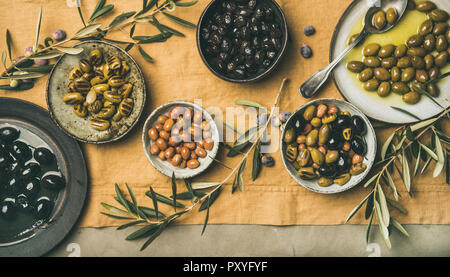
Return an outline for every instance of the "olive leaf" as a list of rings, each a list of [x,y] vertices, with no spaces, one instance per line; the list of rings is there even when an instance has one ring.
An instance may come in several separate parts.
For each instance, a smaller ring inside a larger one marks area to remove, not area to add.
[[[346,223],[351,219],[362,206],[369,198],[372,194],[373,196],[373,191],[365,197],[360,203],[360,204],[353,209],[348,216],[345,222]]]
[[[424,149],[427,152],[430,157],[437,161],[438,159],[438,155],[432,150],[427,146],[419,142],[419,144],[423,150]]]
[[[144,223],[147,221],[143,220],[137,220],[132,222],[131,222],[121,225],[117,227],[117,230],[120,230],[125,229],[132,226]]]
[[[40,7],[36,29],[35,47],[34,49],[37,49],[38,47],[39,41],[39,37],[41,25],[42,19],[42,7]]]
[[[380,184],[378,184],[378,187],[377,192],[380,208],[381,213],[383,222],[386,226],[389,226],[390,221],[389,208],[388,210],[386,199],[383,191]]]
[[[29,57],[30,59],[35,60],[40,59],[44,59],[46,60],[56,58],[62,55],[60,52],[50,52],[46,53],[42,53],[33,55]]]
[[[125,186],[126,184],[127,189],[132,200],[133,204],[136,210],[138,208],[138,204],[135,196],[132,190],[128,184],[126,182]]]
[[[393,192],[394,197],[397,201],[399,196],[394,182],[391,175],[388,171],[385,171],[385,175],[382,175],[383,178],[389,186]]]
[[[146,237],[152,234],[159,228],[159,225],[157,224],[152,224],[143,227],[132,233],[125,238],[127,240],[135,240],[141,238]]]
[[[129,206],[118,184],[116,182],[115,187],[115,189],[117,197],[120,203],[125,207],[127,211],[131,213],[130,204]]]
[[[409,237],[409,235],[402,225],[396,220],[393,218],[391,218],[392,223],[392,227],[393,226],[403,234],[408,237]]]
[[[229,157],[233,157],[241,153],[243,149],[244,149],[248,146],[251,145],[251,141],[255,136],[260,128],[258,126],[254,126],[256,127],[253,127],[248,130],[235,141],[231,149],[227,155]]]
[[[170,33],[161,33],[153,36],[133,36],[132,38],[135,40],[139,41],[140,44],[146,44],[158,42],[164,42],[173,35]]]
[[[171,180],[172,186],[173,202],[173,206],[176,213],[176,206],[177,202],[176,199],[177,201],[176,195],[177,197],[177,186],[175,176],[175,171],[174,173],[173,171]]]
[[[192,186],[190,180],[186,179],[184,179],[185,185],[188,191],[192,196],[193,197],[195,197],[196,196],[192,188]]]
[[[210,203],[211,196],[209,196],[206,201],[207,203],[207,212],[205,218],[204,224],[202,230],[201,235],[203,235],[207,225],[209,219]]]
[[[414,132],[425,127],[430,125],[437,121],[440,118],[436,117],[435,118],[431,118],[431,119],[419,122],[411,126],[412,133],[413,132]]]
[[[15,91],[22,91],[32,89],[34,86],[34,82],[29,82],[31,83],[20,83],[19,86],[15,87],[11,87],[8,83],[8,85],[0,85],[0,90]]]
[[[158,217],[158,203],[156,195],[152,187],[150,185],[150,193],[146,195],[148,196],[152,199],[154,207],[155,212],[156,210],[157,219]]]
[[[236,100],[235,103],[237,105],[248,106],[257,108],[261,109],[266,110],[266,107],[256,102],[250,100],[246,100],[242,99],[240,100]]]
[[[418,120],[422,120],[422,119],[408,111],[398,107],[392,106],[390,107],[395,110],[396,110],[412,117]]]
[[[383,220],[382,218],[381,209],[379,204],[376,200],[374,201],[375,207],[375,211],[377,218],[379,227],[386,245],[390,250],[391,246],[391,243],[389,239],[389,232],[386,225],[385,225]]]
[[[422,153],[420,145],[419,146],[418,156],[416,158],[416,162],[413,174],[413,176],[416,176],[418,172],[420,165],[421,157],[421,153]]]
[[[221,183],[217,182],[193,182],[191,185],[194,190],[198,190],[203,189],[214,187],[221,185]]]
[[[365,212],[365,218],[367,219],[373,214],[374,202],[374,191],[373,191],[369,194],[369,198],[368,196]]]
[[[415,85],[413,85],[414,88],[422,94],[429,98],[430,100],[443,109],[445,109],[441,104],[436,101],[432,95],[431,95],[425,90]]]
[[[421,174],[423,174],[426,170],[431,162],[432,158],[431,155],[425,163],[421,171]]]
[[[2,54],[2,63],[5,68],[6,68],[6,63],[7,55],[6,51],[3,51]]]
[[[261,162],[262,164],[261,157],[261,144],[259,141],[255,147],[253,159],[252,178],[252,179],[254,182],[257,178],[260,172],[262,167]]]
[[[143,50],[141,46],[138,46],[138,49],[142,57],[147,61],[151,63],[154,63],[154,59]]]
[[[82,15],[81,6],[79,3],[79,0],[77,0],[78,4],[77,2],[77,9],[81,20],[83,25],[86,26],[86,25],[83,14]]]
[[[48,73],[53,69],[54,65],[52,64],[53,65],[39,66],[29,67],[25,67],[21,68],[22,71],[29,72],[35,72]]]
[[[383,161],[386,157],[387,152],[392,141],[395,135],[395,131],[385,142],[382,147],[381,154],[381,158]]]
[[[10,61],[11,59],[12,61],[12,54],[11,47],[12,41],[10,32],[7,28],[6,31],[6,40],[8,51]]]
[[[199,2],[197,1],[199,0],[193,0],[195,1],[187,2],[175,2],[175,5],[181,7],[189,7],[194,5]]]
[[[116,207],[103,202],[100,204],[106,209],[114,213],[128,215],[128,212]]]
[[[99,212],[102,214],[108,217],[119,220],[132,220],[135,218],[128,217],[124,217],[110,214],[103,212]]]
[[[91,34],[97,31],[97,29],[102,25],[100,24],[92,24],[83,28],[78,31],[77,32],[73,37],[74,39],[86,36]]]
[[[367,226],[366,235],[366,243],[369,243],[370,234],[373,218],[374,214],[372,211],[369,222]]]
[[[204,210],[209,206],[213,204],[222,191],[222,187],[219,187],[219,188],[215,190],[210,194],[209,199],[209,205],[205,200],[202,204],[199,209],[199,213],[200,212]]]
[[[106,6],[93,13],[90,19],[89,18],[89,22],[91,22],[100,17],[110,12],[114,9],[114,5],[110,4]]]
[[[433,174],[433,178],[436,178],[442,171],[444,167],[445,159],[443,150],[442,145],[438,136],[436,134],[435,136],[435,141],[437,157],[438,157]]]
[[[185,35],[179,31],[176,30],[170,27],[163,24],[158,25],[165,31],[166,31],[173,34],[173,35],[181,37],[185,37]]]
[[[170,14],[166,13],[167,12],[162,12],[165,16],[174,22],[186,27],[195,29],[197,26],[194,24],[182,19]]]
[[[450,72],[447,72],[435,78],[430,80],[425,83],[426,85],[431,83],[435,83],[441,80],[442,79],[447,77],[450,76]]]
[[[378,178],[379,174],[377,174],[373,176],[362,186],[365,188],[366,188],[371,184]]]
[[[405,151],[403,148],[402,157],[402,169],[403,181],[405,185],[408,192],[409,193],[411,189],[411,178],[410,174],[409,165],[406,159]]]
[[[146,195],[152,199],[155,198],[156,200],[160,202],[171,206],[176,205],[176,207],[180,208],[184,208],[186,207],[182,204],[178,202],[177,202],[174,204],[173,200],[167,197],[157,193],[153,191],[153,194],[151,191],[154,189],[150,189],[152,190],[146,192]],[[154,197],[153,196],[154,193]]]
[[[55,46],[54,48],[64,53],[72,55],[77,55],[83,52],[85,50],[82,48],[64,47],[60,46]]]
[[[137,16],[141,15],[147,12],[152,8],[154,7],[157,2],[157,0],[151,0],[150,3],[147,4],[147,1],[144,1],[143,4],[143,9],[134,16]]]
[[[241,163],[238,170],[237,175],[236,173],[232,188],[232,193],[234,193],[237,187],[238,188],[240,189],[240,191],[244,191],[244,182],[243,175],[245,171],[246,162],[247,158],[244,158]]]
[[[123,13],[119,15],[115,18],[113,20],[109,25],[108,27],[111,28],[118,26],[120,24],[131,17],[137,13],[133,11],[131,12],[129,12]]]
[[[0,77],[0,79],[11,79],[15,80],[32,79],[39,78],[43,76],[44,76],[44,74],[37,72],[32,72],[30,73],[26,72],[22,72],[22,74],[16,75],[12,75],[5,77]]]
[[[408,213],[406,209],[402,206],[401,206],[399,202],[396,201],[389,198],[386,198],[387,203],[401,212],[401,213],[406,214]]]

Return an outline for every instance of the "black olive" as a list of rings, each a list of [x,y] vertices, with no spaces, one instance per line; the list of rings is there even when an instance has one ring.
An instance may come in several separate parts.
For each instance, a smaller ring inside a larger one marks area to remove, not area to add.
[[[221,61],[227,61],[229,59],[229,55],[227,53],[223,52],[222,51],[219,55],[220,62]]]
[[[257,50],[254,57],[255,61],[255,62],[257,65],[261,65],[264,60],[265,54],[266,53],[262,50],[258,50],[258,52]]]
[[[53,203],[49,198],[45,197],[40,197],[36,202],[34,210],[34,214],[36,219],[41,220],[45,220],[49,218],[52,212],[54,204]]]
[[[264,22],[261,22],[260,27],[261,33],[265,35],[269,34],[270,33],[270,29],[268,25]]]
[[[266,20],[272,20],[273,18],[273,9],[270,7],[266,7],[264,11],[264,16]]]
[[[232,17],[230,13],[226,13],[228,14],[225,14],[223,22],[225,26],[227,26],[231,25],[232,21]]]
[[[236,63],[233,61],[231,61],[231,62],[227,64],[227,71],[232,72],[230,71],[234,71],[236,67]]]
[[[19,178],[15,177],[11,177],[6,183],[3,189],[8,195],[15,195],[19,193],[22,189],[23,185],[22,181]]]
[[[297,116],[296,118],[295,116],[293,123],[294,121],[293,127],[296,134],[297,135],[298,135],[303,132],[304,132],[306,125],[306,123],[302,116]]]
[[[12,157],[7,153],[4,154],[0,153],[0,169],[5,169],[9,167],[13,161]]]
[[[17,139],[18,139],[20,135],[20,131],[12,127],[5,127],[0,129],[0,141],[2,141],[7,144],[11,143]]]
[[[356,153],[364,156],[367,150],[367,148],[366,144],[362,138],[358,137],[354,137],[351,142],[351,149]]]
[[[12,176],[18,175],[21,170],[22,170],[23,166],[23,164],[18,161],[13,161],[6,170],[7,170],[8,174]]]
[[[231,47],[231,43],[229,39],[228,38],[224,38],[221,43],[220,46],[221,49],[225,52],[229,52],[229,51]]]
[[[336,119],[334,123],[333,124],[333,129],[335,129],[339,132],[347,128],[351,127],[351,118],[347,115],[339,115]]]
[[[221,36],[217,33],[213,33],[211,37],[211,40],[214,45],[218,45],[220,44],[222,40]]]
[[[237,27],[242,27],[246,25],[246,23],[245,18],[241,15],[239,16],[235,19],[235,22],[234,22]]]
[[[343,142],[339,133],[332,132],[330,137],[326,145],[328,149],[335,150],[336,150],[340,149],[343,143]]]
[[[227,2],[229,3],[225,3],[225,7],[227,11],[228,10],[230,12],[234,11],[236,8],[236,4],[232,2]]]
[[[219,27],[217,25],[211,24],[210,27],[211,25],[210,30],[210,32],[217,32]]]
[[[270,66],[271,62],[271,61],[267,59],[263,61],[262,65],[266,68]]]
[[[11,155],[17,160],[23,162],[25,162],[31,159],[32,157],[32,152],[29,146],[25,142],[19,141],[15,141],[12,145],[10,151]]]
[[[219,35],[224,36],[227,32],[227,30],[225,26],[220,26],[218,29],[218,33]]]
[[[256,24],[255,24],[251,26],[250,29],[251,33],[254,35],[258,35],[260,33],[260,29],[258,25]]]
[[[337,171],[336,164],[327,164],[325,163],[318,169],[320,176],[327,178],[333,178],[337,175]]]
[[[65,187],[65,182],[64,178],[57,175],[51,174],[44,176],[41,180],[41,186],[48,189],[57,191]]]
[[[360,116],[356,115],[353,115],[351,119],[351,125],[356,134],[361,135],[365,135],[367,129],[366,125],[364,121]]]
[[[261,20],[264,15],[264,10],[263,12],[262,8],[258,8],[255,10],[254,17],[259,20],[260,18]]]
[[[257,1],[255,0],[250,0],[248,3],[248,7],[253,10],[256,6],[257,5]]]
[[[19,178],[25,182],[31,180],[36,177],[39,177],[41,173],[41,168],[39,164],[34,162],[29,162],[31,163],[26,164],[20,172],[19,176],[21,177]]]
[[[336,166],[337,174],[341,174],[349,171],[350,169],[351,164],[349,160],[347,155],[339,155],[339,157],[337,161],[336,162]]]
[[[29,181],[24,183],[22,190],[22,193],[26,195],[29,199],[33,199],[36,197],[40,190],[40,182],[38,178],[34,178]]]
[[[35,150],[33,154],[34,158],[34,159],[42,165],[48,165],[55,161],[55,156],[49,149],[41,147],[36,149]]]
[[[208,40],[210,36],[210,34],[209,29],[205,28],[202,28],[201,33],[202,37],[204,40]]]
[[[3,200],[0,205],[0,217],[8,220],[12,220],[15,216],[17,209],[17,207],[14,199],[8,198],[7,198]]]
[[[276,52],[272,51],[268,51],[267,53],[267,57],[272,60],[273,59],[275,58],[276,54]]]
[[[272,37],[271,40],[272,44],[276,50],[280,50],[281,48],[281,43],[279,39],[275,38]]]
[[[21,194],[16,197],[15,201],[17,204],[18,209],[23,211],[28,212],[32,210],[32,208],[29,200],[27,196],[23,194]]]

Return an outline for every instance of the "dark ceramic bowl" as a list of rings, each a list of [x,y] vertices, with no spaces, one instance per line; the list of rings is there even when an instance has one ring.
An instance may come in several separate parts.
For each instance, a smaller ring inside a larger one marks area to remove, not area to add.
[[[237,83],[246,83],[258,81],[268,76],[276,67],[280,62],[285,53],[288,39],[288,34],[286,18],[280,6],[273,0],[258,0],[258,5],[263,3],[272,8],[274,13],[275,22],[279,24],[282,32],[281,41],[281,48],[274,60],[269,67],[265,68],[261,67],[257,69],[256,73],[250,75],[242,79],[238,79],[231,74],[217,71],[212,65],[212,57],[209,57],[206,52],[206,41],[201,36],[201,30],[207,23],[210,18],[220,7],[223,1],[224,0],[212,0],[210,4],[206,7],[201,16],[197,28],[197,46],[202,59],[211,72],[220,78],[227,81]]]

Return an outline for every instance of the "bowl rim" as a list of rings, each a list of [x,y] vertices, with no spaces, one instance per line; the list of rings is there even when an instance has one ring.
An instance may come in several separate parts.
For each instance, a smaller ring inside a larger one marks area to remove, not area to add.
[[[112,47],[118,50],[127,56],[135,65],[142,81],[143,89],[143,102],[136,119],[128,128],[123,134],[119,135],[107,140],[97,141],[88,140],[80,138],[70,132],[61,126],[54,113],[53,109],[51,109],[51,103],[49,95],[50,81],[53,76],[54,71],[65,56],[70,54],[65,53],[59,57],[49,74],[46,86],[46,99],[47,105],[50,115],[52,119],[59,128],[67,135],[72,138],[76,140],[84,143],[97,145],[110,143],[117,141],[121,139],[131,132],[132,129],[136,126],[140,119],[142,115],[147,102],[147,97],[148,89],[146,83],[145,77],[139,65],[133,57],[127,52],[123,49],[111,43],[105,41],[99,40],[86,40],[73,45],[73,48],[84,44],[93,43],[104,44]]]
[[[252,78],[240,79],[234,79],[226,76],[214,70],[210,64],[207,60],[203,50],[201,46],[201,37],[200,33],[202,24],[206,18],[206,14],[214,4],[221,0],[212,0],[207,6],[202,13],[199,20],[197,25],[196,38],[197,48],[202,60],[208,69],[216,76],[226,81],[234,83],[249,83],[258,81],[270,75],[279,64],[286,52],[287,45],[289,38],[289,34],[286,17],[283,11],[280,6],[276,1],[272,0],[264,0],[272,3],[280,13],[282,22],[284,29],[283,35],[285,36],[280,53],[273,63],[266,70]]]
[[[291,115],[287,121],[286,120],[286,127],[294,117],[296,115],[310,105],[326,103],[327,102],[332,102],[336,103],[340,105],[346,105],[357,111],[359,116],[361,116],[368,126],[367,127],[367,135],[374,140],[374,151],[373,157],[366,157],[369,162],[366,169],[363,173],[356,176],[351,176],[350,180],[354,179],[354,183],[350,184],[346,184],[342,186],[335,190],[327,190],[325,189],[330,187],[324,187],[325,190],[322,190],[315,189],[304,184],[296,176],[288,167],[288,161],[286,160],[284,152],[285,144],[283,140],[286,130],[286,128],[284,128],[280,138],[280,152],[285,169],[296,182],[305,188],[314,192],[324,194],[335,194],[343,192],[349,190],[354,187],[360,184],[367,176],[370,172],[374,164],[378,148],[378,143],[376,134],[374,129],[370,121],[364,113],[352,104],[346,101],[334,98],[321,98],[308,102],[302,105],[293,113]]]
[[[148,147],[152,144],[149,140],[147,132],[150,127],[156,120],[158,115],[165,114],[161,112],[161,111],[169,107],[177,105],[184,107],[188,106],[200,111],[207,117],[207,120],[213,130],[213,134],[214,146],[212,150],[207,150],[208,155],[204,159],[203,163],[207,163],[207,165],[202,169],[195,172],[195,168],[191,174],[179,175],[175,174],[175,179],[187,179],[195,177],[199,175],[208,169],[214,161],[218,153],[220,140],[219,130],[217,125],[215,121],[209,112],[205,109],[199,105],[195,103],[187,101],[176,100],[174,101],[168,102],[162,105],[157,108],[149,115],[145,121],[142,132],[142,144],[147,158],[155,169],[156,169],[161,173],[169,177],[172,177],[172,172],[169,172],[169,170],[165,170],[153,161],[152,157],[155,157],[149,152]]]

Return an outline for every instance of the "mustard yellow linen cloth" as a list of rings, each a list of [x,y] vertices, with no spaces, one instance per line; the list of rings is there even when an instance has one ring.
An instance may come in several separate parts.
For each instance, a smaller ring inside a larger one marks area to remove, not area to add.
[[[152,207],[152,201],[144,195],[151,185],[160,194],[171,195],[170,179],[153,168],[144,153],[141,138],[144,119],[157,107],[172,100],[194,101],[201,98],[204,107],[216,106],[222,109],[235,106],[234,101],[238,99],[247,99],[271,106],[284,76],[291,80],[280,103],[281,110],[292,112],[307,101],[298,94],[298,86],[318,69],[324,67],[328,62],[330,40],[334,29],[341,15],[352,0],[278,0],[287,17],[290,39],[286,55],[274,74],[265,80],[254,84],[235,84],[223,81],[214,76],[203,63],[197,51],[194,30],[178,26],[160,15],[160,21],[183,32],[187,37],[172,37],[165,43],[148,44],[142,46],[155,60],[154,64],[147,63],[134,47],[130,52],[144,72],[148,88],[148,102],[140,122],[128,136],[118,142],[105,145],[93,145],[81,144],[89,170],[89,192],[80,223],[82,227],[101,227],[121,224],[99,213],[104,210],[100,202],[114,203],[114,184],[130,184],[140,204]],[[247,166],[245,191],[231,194],[231,184],[227,184],[221,195],[211,208],[209,224],[317,225],[343,224],[348,214],[370,191],[360,186],[336,195],[323,195],[309,191],[296,183],[285,171],[279,151],[274,156],[276,163],[274,168],[264,168],[256,182],[251,182],[251,161]],[[0,0],[0,47],[6,49],[5,37],[6,27],[11,31],[13,43],[13,52],[15,56],[23,55],[24,48],[34,44],[35,29],[39,7],[43,7],[43,17],[41,29],[41,41],[56,29],[64,29],[70,36],[83,26],[73,0]],[[413,198],[409,197],[400,179],[395,179],[401,196],[401,204],[409,210],[405,216],[393,209],[392,214],[403,224],[450,224],[450,190],[443,176],[433,179],[429,169],[427,174],[414,180],[412,192]],[[12,97],[27,100],[46,108],[45,93],[46,78],[41,78],[32,90],[21,92],[10,92],[0,91],[0,97]],[[117,0],[106,1],[115,5],[114,12],[101,20],[104,25],[109,24],[114,17],[123,12],[141,10],[142,0],[121,1]],[[177,8],[174,14],[196,24],[208,1],[200,0],[197,5],[187,8]],[[205,173],[194,181],[221,181],[229,171],[216,163]],[[195,211],[181,218],[180,224],[202,224],[205,214]],[[330,80],[318,97],[342,98]],[[151,24],[138,24],[134,35],[149,35],[158,32]],[[96,5],[97,0],[82,0],[82,11],[87,19]],[[310,45],[315,53],[311,59],[302,59],[299,50],[303,43]],[[226,153],[222,148],[217,158],[233,167],[239,160],[226,158]],[[310,37],[303,36],[303,28],[308,25],[314,25],[318,33]],[[113,32],[112,39],[127,40],[128,30]],[[366,224],[363,213],[359,213],[349,222],[353,224]],[[378,142],[384,141],[392,129],[378,132]],[[169,215],[174,209],[161,203],[161,210]],[[180,180],[178,190],[183,192],[184,184]]]

